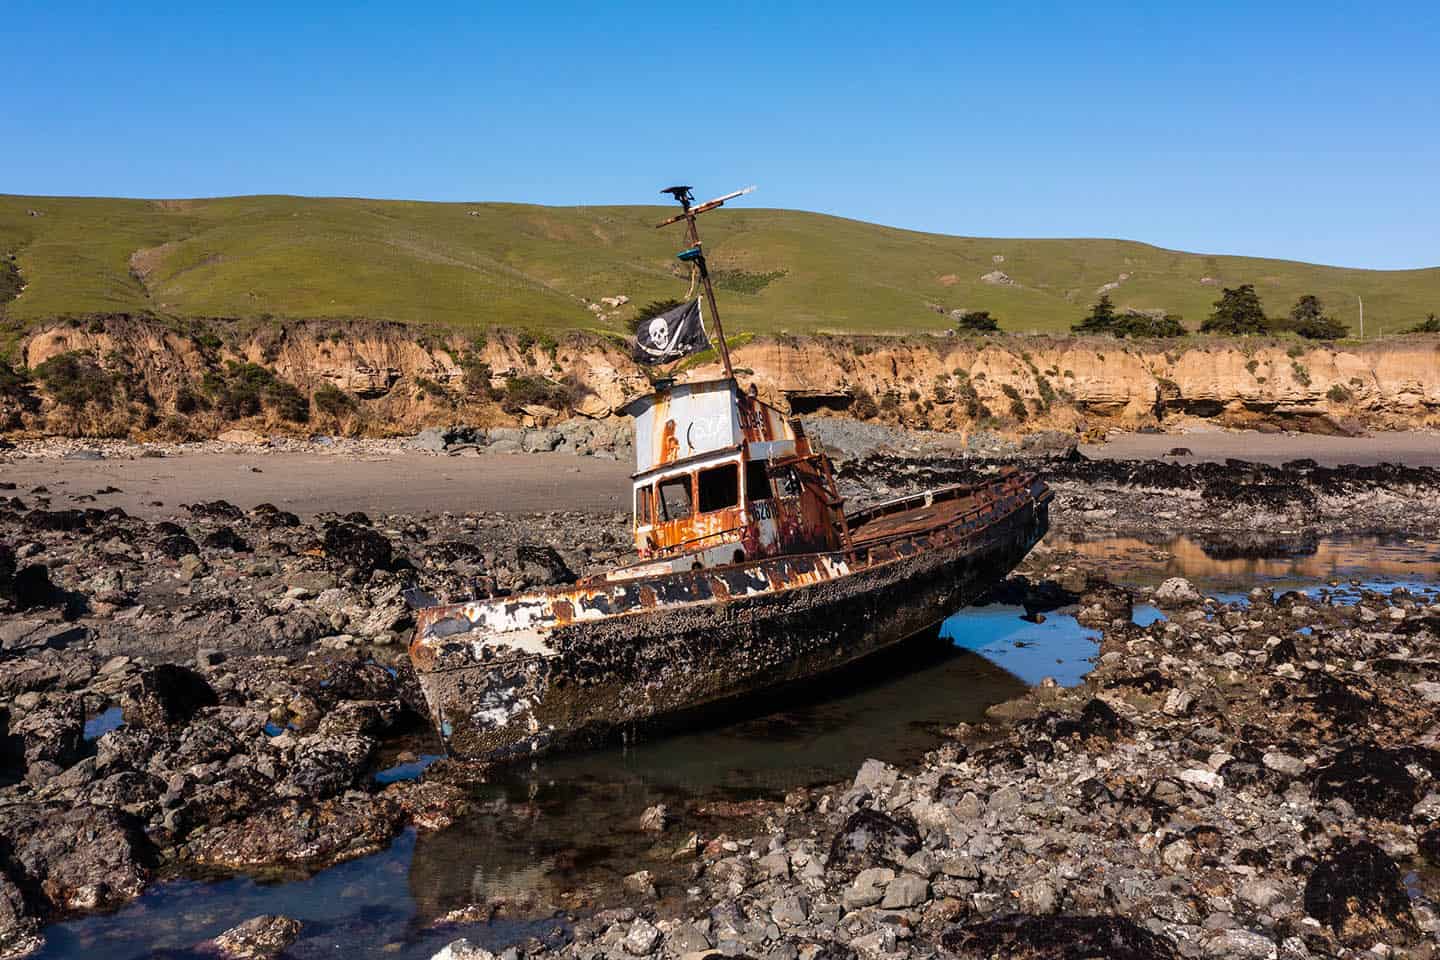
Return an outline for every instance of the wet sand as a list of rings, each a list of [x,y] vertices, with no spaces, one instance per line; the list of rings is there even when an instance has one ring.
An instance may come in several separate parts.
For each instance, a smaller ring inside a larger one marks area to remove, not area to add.
[[[225,499],[247,510],[264,501],[306,517],[322,512],[495,512],[522,513],[567,510],[610,513],[628,509],[629,462],[553,454],[497,454],[452,457],[397,450],[380,456],[252,450],[232,452],[188,452],[163,458],[111,456],[103,460],[26,459],[0,465],[0,480],[16,483],[14,494],[26,499],[37,484],[49,488],[52,510],[76,506],[119,507],[134,515],[150,518],[170,517],[182,503]],[[119,488],[120,493],[98,494],[107,487]],[[94,501],[73,498],[94,495]]]
[[[1440,466],[1440,433],[1429,431],[1387,433],[1355,438],[1300,434],[1266,434],[1250,431],[1208,431],[1185,434],[1124,434],[1115,436],[1103,445],[1081,445],[1080,450],[1087,457],[1099,459],[1168,459],[1182,464],[1233,458],[1276,465],[1291,460],[1309,458],[1324,466],[1347,464],[1370,465],[1382,462],[1401,463],[1410,466]],[[1169,451],[1177,447],[1192,450],[1192,456],[1165,457]]]

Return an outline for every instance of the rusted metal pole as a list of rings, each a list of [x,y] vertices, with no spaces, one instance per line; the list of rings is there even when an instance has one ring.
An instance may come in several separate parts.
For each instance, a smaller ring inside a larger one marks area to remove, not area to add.
[[[723,205],[723,201],[748,192],[752,188],[703,204],[698,209],[692,208],[688,188],[683,192],[673,193],[682,205],[682,214],[657,225],[657,229],[674,222],[683,217],[687,225],[687,239],[690,245],[700,249],[700,254],[696,259],[705,296],[716,331],[719,352],[726,377],[731,380],[735,378],[710,276],[703,252],[703,245],[700,239],[696,222],[697,213]]]

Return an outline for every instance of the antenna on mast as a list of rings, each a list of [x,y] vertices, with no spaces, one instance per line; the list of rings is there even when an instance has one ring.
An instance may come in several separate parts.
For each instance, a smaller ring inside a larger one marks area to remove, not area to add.
[[[696,224],[696,216],[722,206],[728,201],[752,192],[757,188],[753,185],[695,206],[692,187],[681,185],[665,188],[660,192],[672,195],[682,208],[682,212],[656,225],[657,229],[683,220],[686,222],[689,247],[678,255],[679,259],[694,263],[698,269],[711,317],[715,324],[720,356],[727,378],[734,380],[734,374],[717,306],[713,289]]]

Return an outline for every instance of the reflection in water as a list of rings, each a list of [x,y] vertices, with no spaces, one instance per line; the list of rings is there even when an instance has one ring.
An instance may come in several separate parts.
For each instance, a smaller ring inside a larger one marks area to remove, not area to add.
[[[1207,591],[1246,592],[1257,584],[1285,588],[1334,580],[1395,578],[1410,581],[1440,581],[1440,551],[1427,541],[1401,537],[1327,538],[1316,541],[1313,552],[1298,556],[1217,559],[1196,539],[1182,536],[1166,542],[1151,543],[1137,538],[1110,538],[1099,540],[1070,539],[1051,534],[1044,540],[1049,546],[1104,560],[1116,572],[1112,578],[1133,583],[1153,583],[1170,576],[1185,576]]]
[[[717,802],[780,798],[790,788],[847,779],[868,756],[905,764],[938,743],[940,729],[980,718],[988,706],[1016,696],[1046,675],[1067,684],[1080,682],[1095,652],[1095,635],[1057,611],[1039,625],[1020,620],[1021,608],[995,605],[958,611],[939,630],[846,671],[713,712],[689,732],[666,734],[651,730],[624,746],[540,759],[474,789],[477,811],[442,833],[416,838],[408,833],[386,852],[326,871],[306,881],[266,887],[247,880],[167,883],[116,914],[52,927],[44,958],[94,956],[141,957],[154,950],[186,948],[246,918],[271,911],[306,921],[304,936],[290,952],[297,957],[334,956],[337,948],[362,956],[429,957],[442,943],[463,933],[493,948],[520,938],[536,928],[503,922],[477,930],[430,931],[426,924],[454,909],[504,898],[523,915],[542,917],[550,907],[577,907],[610,900],[622,877],[640,868],[654,871],[663,894],[684,890],[686,865],[667,855],[694,830],[708,837],[737,825],[706,813]],[[1402,540],[1324,540],[1308,555],[1274,559],[1217,559],[1187,537],[1157,546],[1137,539],[1058,543],[1053,534],[1048,543],[1102,559],[1112,579],[1136,585],[1184,575],[1209,594],[1243,594],[1258,582],[1275,589],[1311,586],[1330,580],[1440,582],[1440,559],[1430,545]],[[680,821],[662,836],[639,830],[641,811],[659,802],[667,805]],[[437,748],[425,741],[406,744],[420,759],[386,768],[383,780],[416,776]],[[1143,603],[1135,608],[1135,622],[1145,626],[1163,615]]]
[[[1078,684],[1089,671],[1098,649],[1099,634],[1080,627],[1072,615],[1050,614],[1039,624],[1022,620],[1023,608],[1002,605],[963,609],[945,620],[939,634],[961,648],[975,651],[1001,666],[1030,686],[1049,676],[1065,687]]]
[[[47,945],[36,955],[37,960],[74,957],[138,960],[163,953],[166,957],[215,956],[191,952],[195,945],[249,918],[265,913],[284,914],[304,923],[300,939],[285,953],[296,960],[336,956],[336,945],[350,945],[353,955],[394,957],[403,960],[429,958],[447,942],[462,935],[497,951],[507,944],[542,932],[548,924],[499,921],[490,925],[427,930],[417,927],[415,904],[409,893],[408,877],[415,848],[414,831],[407,831],[387,850],[367,858],[340,865],[302,881],[264,885],[243,877],[220,882],[178,881],[154,888],[116,914],[90,917],[46,928]]]

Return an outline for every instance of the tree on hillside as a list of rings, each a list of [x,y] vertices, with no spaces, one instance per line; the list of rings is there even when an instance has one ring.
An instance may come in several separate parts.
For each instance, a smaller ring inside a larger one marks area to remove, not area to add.
[[[632,335],[636,333],[642,324],[660,315],[683,305],[684,301],[673,299],[664,299],[651,302],[641,307],[635,317],[626,321],[627,328]]]
[[[1185,336],[1188,332],[1183,323],[1182,317],[1168,313],[1157,315],[1136,310],[1127,310],[1123,315],[1117,318],[1112,327],[1111,331],[1115,336],[1123,338],[1168,338]]]
[[[963,311],[957,318],[957,328],[962,331],[969,332],[995,332],[999,331],[998,321],[994,319],[988,311],[978,310]]]
[[[1428,314],[1426,319],[1415,326],[1404,332],[1410,333],[1440,333],[1440,316],[1433,312]]]
[[[1289,326],[1299,335],[1308,339],[1328,340],[1342,338],[1347,335],[1348,329],[1345,325],[1332,317],[1325,314],[1323,305],[1316,295],[1307,294],[1300,297],[1290,311]]]
[[[1116,310],[1108,295],[1102,294],[1098,301],[1092,305],[1090,314],[1071,327],[1074,332],[1085,333],[1109,333],[1113,331],[1117,318]]]
[[[1268,324],[1260,299],[1251,284],[1244,284],[1236,288],[1223,288],[1221,299],[1215,302],[1212,314],[1201,326],[1201,332],[1239,335],[1262,334],[1268,331]]]

